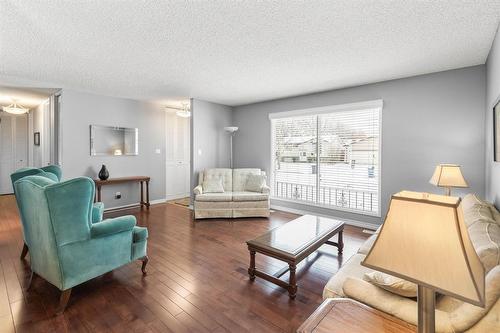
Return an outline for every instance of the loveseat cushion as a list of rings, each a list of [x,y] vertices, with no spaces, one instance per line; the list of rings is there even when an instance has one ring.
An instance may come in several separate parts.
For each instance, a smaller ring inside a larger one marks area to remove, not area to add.
[[[213,169],[208,169],[203,171],[199,178],[199,182],[200,186],[205,180],[212,179],[222,179],[223,188],[225,192],[231,192],[233,189],[233,170],[226,168],[215,168]]]
[[[203,181],[202,190],[204,193],[221,193],[225,192],[221,178],[208,178],[210,179],[206,179]]]
[[[364,274],[364,279],[369,282],[382,288],[392,293],[397,294],[404,297],[417,297],[417,285],[414,283],[391,275],[376,271]]]
[[[268,194],[255,192],[233,192],[233,201],[264,201],[268,200],[269,196]]]
[[[500,264],[500,226],[494,222],[490,222],[486,220],[480,220],[472,224],[468,229],[469,237],[478,256],[485,269],[485,273],[487,273],[494,267]]]
[[[364,259],[366,255],[360,254],[355,254],[345,263],[343,265],[336,274],[333,275],[327,283],[323,291],[323,299],[330,298],[341,297],[345,297],[343,290],[343,285],[346,278],[350,277],[354,277],[362,279],[365,273],[372,272],[372,269],[365,267],[360,264]]]
[[[358,250],[358,253],[362,254],[367,255],[369,251],[373,245],[380,231],[382,226],[379,226],[375,232],[374,233],[374,234],[369,237]]]
[[[196,195],[195,200],[198,201],[221,202],[219,201],[229,202],[233,200],[232,192],[226,192],[222,193],[204,193]]]
[[[413,325],[417,325],[417,304],[413,299],[399,296],[376,286],[368,282],[356,277],[348,277],[343,286],[343,291],[348,297],[403,320]],[[435,314],[435,328],[437,333],[450,333],[455,332],[447,313],[436,309]]]
[[[262,175],[258,175],[250,174],[247,176],[247,180],[245,186],[245,191],[256,192],[262,192],[262,188],[265,184],[265,177]]]
[[[255,175],[261,175],[261,171],[260,169],[252,168],[240,168],[238,169],[233,169],[233,191],[236,192],[240,192],[245,191],[245,186],[247,181],[248,175],[252,174]]]
[[[436,305],[436,332],[440,333],[449,332],[463,332],[469,329],[484,317],[498,302],[500,295],[500,266],[497,266],[486,275],[485,288],[485,306],[484,308],[460,301],[457,307],[451,311],[444,310],[442,305],[443,301],[438,301]],[[343,286],[343,290],[346,295],[368,305],[387,313],[395,316],[405,321],[416,325],[417,321],[417,303],[411,299],[398,296],[357,278],[347,278]],[[496,316],[497,322],[490,325],[483,330],[478,330],[474,332],[496,332],[498,327],[498,316]],[[443,296],[442,299],[452,298],[449,296]]]
[[[462,200],[460,204],[460,208],[462,211],[465,225],[468,227],[477,222],[482,220],[491,222],[495,222],[493,215],[488,203],[481,200],[474,194],[467,194]]]

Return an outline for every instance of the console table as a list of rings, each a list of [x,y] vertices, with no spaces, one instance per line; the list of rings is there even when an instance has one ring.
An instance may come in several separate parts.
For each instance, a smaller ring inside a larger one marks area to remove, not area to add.
[[[132,177],[109,178],[106,180],[95,179],[93,180],[96,186],[96,196],[94,199],[95,202],[101,201],[101,194],[102,186],[109,185],[124,183],[136,183],[136,182],[140,183],[140,207],[146,206],[149,210],[150,203],[149,198],[149,185],[150,177],[146,176],[130,176]],[[146,186],[146,200],[144,200],[144,182]]]

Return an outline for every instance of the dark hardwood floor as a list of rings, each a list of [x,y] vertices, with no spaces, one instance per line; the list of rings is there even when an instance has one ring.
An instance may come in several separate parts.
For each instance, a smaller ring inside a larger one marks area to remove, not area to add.
[[[322,301],[322,290],[327,281],[350,256],[354,254],[367,236],[358,228],[346,226],[344,234],[344,255],[338,258],[336,248],[326,245],[298,266],[298,293],[295,300],[290,300],[285,290],[258,278],[253,283],[249,282],[247,272],[249,257],[245,241],[297,217],[291,213],[273,212],[270,218],[249,218],[233,220],[205,220],[194,222],[189,209],[170,203],[151,206],[150,211],[135,209],[107,214],[108,217],[129,214],[136,215],[139,225],[149,227],[148,252],[149,260],[147,277],[142,277],[140,261],[132,263],[74,288],[68,307],[63,315],[54,315],[60,291],[40,278],[30,291],[26,291],[30,274],[29,255],[23,262],[19,257],[23,244],[18,213],[13,196],[0,196],[0,332],[235,332],[293,332],[315,309]],[[256,266],[271,274],[286,265],[276,260],[257,255]]]

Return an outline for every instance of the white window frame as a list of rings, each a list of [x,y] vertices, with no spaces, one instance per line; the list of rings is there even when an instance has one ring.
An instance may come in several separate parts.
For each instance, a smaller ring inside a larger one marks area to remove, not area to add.
[[[295,203],[307,206],[318,207],[335,211],[342,211],[362,215],[381,217],[382,185],[382,133],[383,101],[382,99],[368,101],[318,107],[271,113],[268,115],[270,122],[275,119],[279,119],[302,116],[327,114],[337,112],[379,108],[379,137],[378,158],[379,164],[377,177],[379,181],[378,186],[378,205],[377,212],[362,211],[349,208],[308,202],[300,200],[288,199],[274,196],[274,172],[275,168],[274,161],[275,144],[274,135],[274,127],[271,122],[270,131],[271,144],[270,159],[270,164],[271,168],[269,178],[270,180],[269,185],[271,189],[270,194],[270,199],[279,201]]]

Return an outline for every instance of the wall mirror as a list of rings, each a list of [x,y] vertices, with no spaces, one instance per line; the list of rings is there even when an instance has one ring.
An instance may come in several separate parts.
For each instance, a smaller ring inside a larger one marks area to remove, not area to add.
[[[90,154],[93,156],[100,156],[107,155],[111,156],[134,155],[138,155],[138,128],[129,128],[95,125],[90,125]]]

